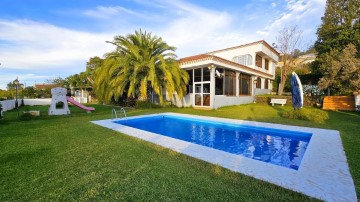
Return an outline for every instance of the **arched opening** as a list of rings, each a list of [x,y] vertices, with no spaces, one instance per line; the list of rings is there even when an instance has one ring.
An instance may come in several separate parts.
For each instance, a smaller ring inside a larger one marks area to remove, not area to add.
[[[64,109],[64,103],[60,101],[61,102],[57,102],[56,105],[56,109]]]

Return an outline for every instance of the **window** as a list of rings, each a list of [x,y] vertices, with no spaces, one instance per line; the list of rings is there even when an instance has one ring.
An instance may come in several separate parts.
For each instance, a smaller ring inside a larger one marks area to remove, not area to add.
[[[261,88],[261,79],[259,76],[257,79],[256,88]]]
[[[202,80],[202,69],[200,68],[198,69],[194,69],[194,82],[201,82]]]
[[[246,55],[235,56],[233,59],[233,61],[240,64],[250,66],[248,65],[252,65],[252,56],[250,54],[246,54]]]
[[[269,70],[269,60],[267,59],[265,59],[265,69],[268,70]]]
[[[220,76],[222,77],[220,79],[217,75],[215,78],[215,95],[223,95],[224,93],[223,89],[224,83],[224,76]],[[219,75],[223,75],[224,71],[224,69],[217,68],[216,70],[221,74]]]
[[[255,62],[257,67],[263,68],[262,67],[262,57],[258,55],[256,55],[256,62]]]
[[[230,96],[235,96],[236,94],[236,73],[234,71],[226,70],[225,71],[225,77],[224,90],[224,94]]]
[[[211,70],[208,68],[202,68],[203,70],[203,81],[210,81],[210,74]]]
[[[269,80],[267,79],[265,79],[265,89],[269,89]]]
[[[244,74],[240,74],[239,79],[239,95],[250,95],[251,93],[251,76],[249,75]]]
[[[193,93],[193,70],[187,70],[187,72],[189,76],[189,81],[187,87],[187,94],[192,93]]]

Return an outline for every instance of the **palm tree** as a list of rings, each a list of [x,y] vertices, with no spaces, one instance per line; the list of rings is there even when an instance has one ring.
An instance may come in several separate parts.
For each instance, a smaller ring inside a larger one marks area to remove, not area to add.
[[[188,74],[180,68],[174,53],[176,48],[169,45],[160,38],[156,36],[152,36],[151,33],[143,32],[140,30],[126,36],[115,36],[114,41],[109,42],[116,46],[116,50],[112,52],[105,54],[105,60],[101,67],[95,71],[95,88],[99,99],[106,102],[110,101],[113,96],[116,99],[126,93],[128,97],[133,97],[145,101],[148,97],[149,90],[154,91],[159,97],[161,104],[163,101],[163,88],[172,96],[175,92],[181,98],[186,94],[186,85],[189,79]]]

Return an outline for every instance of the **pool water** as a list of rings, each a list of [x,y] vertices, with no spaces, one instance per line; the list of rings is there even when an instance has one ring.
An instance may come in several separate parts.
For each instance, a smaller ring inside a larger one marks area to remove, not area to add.
[[[159,115],[157,116],[144,117],[125,120],[115,121],[117,123],[131,127],[151,132],[208,147],[239,155],[261,161],[296,170],[298,170],[302,159],[311,138],[311,133],[298,132],[283,130],[234,124],[223,122],[217,122],[192,118],[188,118],[170,115]]]

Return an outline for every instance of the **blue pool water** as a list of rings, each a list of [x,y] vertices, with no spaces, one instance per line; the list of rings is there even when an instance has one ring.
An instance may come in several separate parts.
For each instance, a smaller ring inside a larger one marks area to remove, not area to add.
[[[114,121],[117,123],[139,129],[182,140],[239,155],[265,162],[297,170],[298,169],[311,137],[310,133],[297,132],[275,129],[234,124],[223,122],[219,122],[169,115],[160,115],[156,116],[144,117],[126,120]]]

